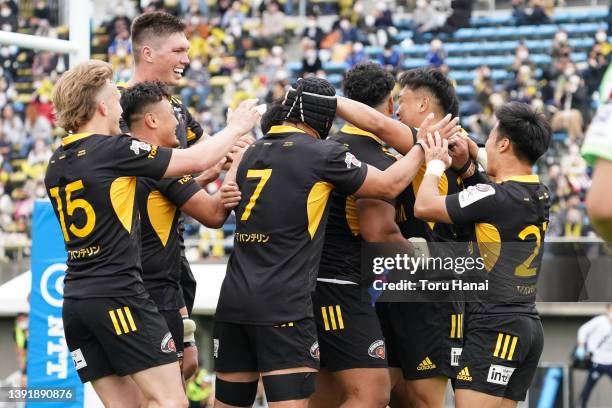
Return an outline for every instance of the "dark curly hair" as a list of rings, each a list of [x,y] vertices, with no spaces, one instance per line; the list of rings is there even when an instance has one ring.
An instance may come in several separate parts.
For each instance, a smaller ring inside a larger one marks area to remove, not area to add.
[[[158,81],[153,82],[142,82],[130,88],[126,88],[121,97],[121,101],[120,102],[123,110],[122,117],[128,127],[131,127],[132,121],[135,115],[144,113],[148,107],[165,99],[169,99],[170,95],[164,83]]]
[[[186,25],[182,20],[175,16],[166,12],[156,11],[142,14],[134,19],[131,25],[131,40],[134,50],[133,54],[136,62],[139,62],[140,52],[145,43],[154,39],[163,38],[175,33],[180,33],[185,31]]]
[[[283,105],[279,102],[277,102],[267,106],[267,111],[261,116],[260,124],[263,134],[267,134],[271,128],[273,126],[282,124],[283,120]]]
[[[497,110],[496,115],[498,122],[498,130],[497,141],[501,137],[506,137],[511,141],[515,155],[520,159],[528,162],[532,165],[548,150],[551,140],[552,131],[550,123],[544,115],[535,111],[530,105],[519,102],[511,102],[504,105]]]
[[[372,62],[364,62],[356,65],[347,72],[343,81],[343,87],[344,95],[348,98],[365,104],[371,107],[377,107],[388,99],[395,85],[395,80],[392,74],[386,71],[380,64]]]
[[[399,82],[402,88],[406,87],[414,91],[423,88],[428,89],[436,98],[445,114],[450,114],[454,117],[459,115],[459,104],[454,87],[450,80],[438,69],[434,68],[419,68],[406,71],[400,75]]]

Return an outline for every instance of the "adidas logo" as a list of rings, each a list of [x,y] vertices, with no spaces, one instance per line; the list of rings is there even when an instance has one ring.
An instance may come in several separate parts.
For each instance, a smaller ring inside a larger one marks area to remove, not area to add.
[[[422,371],[434,369],[436,368],[436,365],[428,358],[430,357],[426,357],[417,367],[417,371]]]
[[[469,372],[469,371],[468,367],[464,367],[459,373],[456,378],[460,380],[467,381],[471,381],[473,380]]]

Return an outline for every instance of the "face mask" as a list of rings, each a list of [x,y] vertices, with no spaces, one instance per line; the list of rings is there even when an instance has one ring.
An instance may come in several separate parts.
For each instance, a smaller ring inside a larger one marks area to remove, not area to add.
[[[0,15],[3,17],[7,17],[9,16],[11,12],[10,13],[10,9],[6,8],[4,8],[0,11]]]
[[[563,32],[564,33],[558,33],[556,36],[557,41],[560,42],[566,42],[567,40],[567,34]]]
[[[522,60],[527,59],[528,55],[529,55],[528,51],[522,50],[517,53],[517,57]]]
[[[346,20],[342,20],[340,24],[340,28],[343,30],[348,30],[350,27],[350,22]]]
[[[607,40],[607,36],[605,32],[599,32],[596,34],[596,38],[597,42],[601,43],[606,41]]]
[[[356,53],[361,53],[359,52],[363,51],[363,44],[359,43],[355,43],[353,47],[353,51]]]
[[[311,28],[316,28],[317,23],[315,23],[317,22],[312,20],[308,22],[308,27]]]
[[[198,60],[191,62],[191,68],[196,71],[200,70],[202,67],[202,62]]]
[[[575,72],[574,68],[568,68],[564,71],[564,75],[567,77],[568,77],[572,76]]]

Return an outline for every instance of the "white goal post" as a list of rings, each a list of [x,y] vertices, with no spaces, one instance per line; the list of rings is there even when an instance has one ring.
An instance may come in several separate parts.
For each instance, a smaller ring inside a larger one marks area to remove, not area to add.
[[[75,65],[90,58],[90,29],[93,7],[92,0],[68,0],[67,5],[69,9],[69,40],[63,40],[24,34],[5,31],[0,30],[0,44],[7,45],[14,45],[21,48],[62,53],[66,53],[70,55],[69,62],[70,68]]]

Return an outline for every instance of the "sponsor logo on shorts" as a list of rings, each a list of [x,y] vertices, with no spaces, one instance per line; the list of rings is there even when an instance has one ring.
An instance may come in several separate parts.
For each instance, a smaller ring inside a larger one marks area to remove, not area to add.
[[[174,340],[171,333],[169,331],[163,338],[161,342],[161,351],[165,353],[176,353],[176,348]]]
[[[385,345],[384,340],[376,340],[369,346],[368,351],[368,355],[373,358],[379,358],[384,360],[386,355],[385,349]]]
[[[87,366],[87,364],[85,360],[82,352],[80,348],[73,351],[71,351],[72,360],[76,370],[79,370]]]
[[[431,358],[427,357],[417,366],[417,371],[422,371],[434,369],[437,367],[430,359]]]
[[[494,365],[491,365],[488,373],[487,382],[502,385],[507,385],[515,369],[515,368],[492,364]]]
[[[466,366],[460,371],[456,378],[459,380],[468,381],[473,381],[473,379],[471,375],[470,374],[468,367]]]
[[[318,341],[315,341],[312,345],[310,349],[310,354],[312,357],[313,358],[317,360],[320,360],[320,352],[319,345]]]
[[[451,348],[451,358],[450,365],[453,366],[459,366],[459,359],[462,353],[462,348],[453,348],[455,347]]]
[[[218,358],[219,346],[219,339],[215,338],[213,340],[213,356],[214,358]]]

